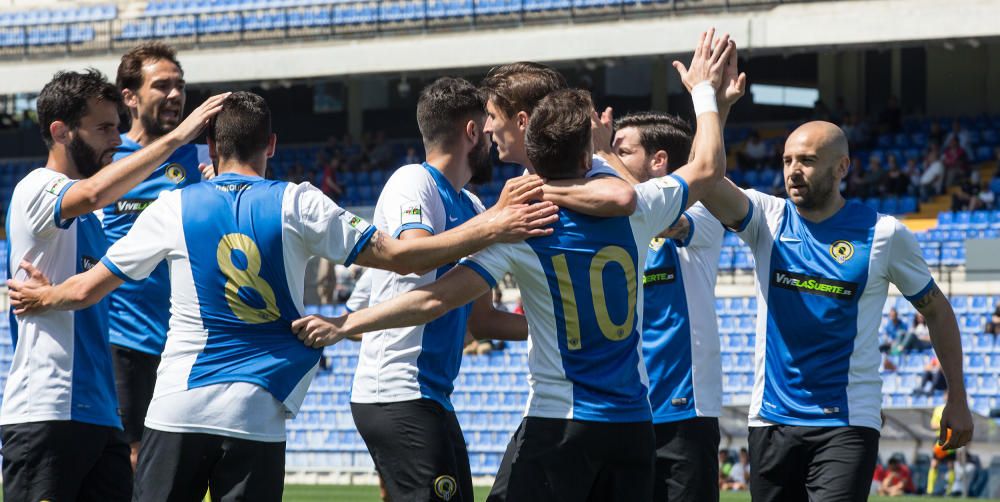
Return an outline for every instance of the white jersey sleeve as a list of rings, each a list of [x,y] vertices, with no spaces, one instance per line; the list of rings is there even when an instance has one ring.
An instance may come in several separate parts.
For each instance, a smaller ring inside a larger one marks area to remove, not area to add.
[[[908,300],[913,301],[920,299],[933,287],[934,282],[917,241],[914,235],[900,222],[893,217],[894,230],[890,242],[888,266],[888,280],[895,285]]]
[[[721,223],[699,202],[691,206],[684,214],[690,224],[690,229],[686,238],[683,242],[678,242],[678,245],[692,249],[706,249],[716,248],[723,239],[725,230]]]
[[[368,307],[370,301],[372,285],[372,278],[374,274],[370,271],[366,270],[357,281],[353,290],[345,305],[348,311],[355,312]]]
[[[504,275],[510,271],[511,265],[511,244],[495,244],[476,253],[475,254],[460,261],[460,265],[468,267],[474,270],[489,284],[490,288],[496,287],[499,282],[503,280]]]
[[[46,168],[41,168],[30,173],[19,185],[20,191],[26,195],[27,199],[21,206],[22,214],[26,219],[27,225],[36,236],[44,237],[57,229],[67,229],[73,220],[63,220],[61,216],[61,205],[63,197],[67,191],[75,182],[64,175]]]
[[[636,234],[647,241],[664,230],[674,225],[680,217],[687,205],[688,187],[684,180],[676,176],[670,175],[653,179],[635,186],[637,194],[637,209],[631,218],[632,223],[641,227],[634,229]]]
[[[292,196],[292,204],[283,204],[285,225],[292,226],[293,230],[299,232],[309,253],[349,266],[363,249],[375,232],[375,227],[363,219],[343,209],[327,197],[317,188],[308,183],[290,184],[286,197]]]
[[[445,210],[435,182],[422,165],[413,164],[401,167],[388,180],[378,201],[378,212],[384,221],[380,222],[376,218],[376,224],[385,232],[395,238],[404,231],[414,229],[424,230],[433,235],[438,222],[445,221]]]
[[[130,282],[142,280],[148,277],[162,260],[167,258],[170,251],[182,248],[177,240],[181,233],[176,230],[182,227],[180,208],[180,191],[165,191],[141,213],[127,234],[112,245],[101,262],[113,273],[123,280]]]
[[[731,229],[737,233],[744,242],[752,248],[762,236],[770,236],[769,227],[770,222],[780,221],[780,216],[785,207],[785,200],[777,197],[765,194],[755,190],[744,190],[743,192],[749,199],[748,213],[738,227]]]

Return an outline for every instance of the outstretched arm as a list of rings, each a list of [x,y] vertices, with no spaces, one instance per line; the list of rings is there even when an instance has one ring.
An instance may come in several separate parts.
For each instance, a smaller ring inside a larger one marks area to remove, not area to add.
[[[941,419],[939,441],[945,449],[956,449],[971,441],[973,433],[973,423],[968,404],[963,375],[963,358],[960,333],[955,315],[950,303],[937,286],[933,285],[927,293],[912,302],[915,308],[925,317],[933,346],[948,385],[948,399]]]
[[[145,179],[171,155],[174,150],[196,138],[212,118],[220,112],[225,99],[230,93],[224,93],[209,98],[189,115],[177,128],[146,147],[102,169],[89,178],[76,182],[66,190],[59,209],[61,218],[70,219],[89,213],[113,203]]]
[[[292,322],[292,331],[307,345],[316,348],[334,344],[344,337],[369,332],[408,326],[422,325],[440,317],[451,310],[466,304],[490,291],[490,285],[476,272],[466,266],[457,266],[435,282],[374,306],[336,318],[326,318],[315,315],[305,317]],[[425,241],[430,239],[417,239],[413,242]]]
[[[20,268],[27,272],[28,278],[23,281],[11,279],[7,281],[10,299],[15,315],[22,315],[42,312],[46,310],[79,310],[95,304],[123,283],[124,281],[112,273],[103,263],[99,263],[88,271],[73,276],[59,285],[51,285],[46,277],[29,262],[22,262]]]
[[[552,228],[543,228],[558,220],[558,208],[549,202],[529,205],[522,204],[509,206],[491,214],[483,213],[456,228],[440,234],[423,238],[399,240],[393,239],[378,230],[372,237],[370,242],[358,256],[356,261],[359,265],[389,270],[400,274],[423,273],[472,254],[492,244],[500,242],[517,242],[532,237],[552,234]]]

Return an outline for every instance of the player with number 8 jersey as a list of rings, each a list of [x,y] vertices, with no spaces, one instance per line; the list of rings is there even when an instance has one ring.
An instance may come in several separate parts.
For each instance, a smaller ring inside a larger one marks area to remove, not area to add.
[[[208,487],[215,498],[279,501],[284,487],[285,419],[295,416],[318,365],[322,351],[302,345],[291,331],[291,323],[302,315],[305,266],[310,257],[321,256],[339,263],[356,263],[408,273],[453,261],[494,242],[548,233],[537,228],[546,224],[555,208],[504,208],[492,219],[464,232],[448,232],[416,242],[388,241],[367,222],[337,206],[313,186],[263,179],[267,159],[274,151],[276,138],[270,130],[270,113],[262,97],[244,91],[228,96],[207,137],[220,174],[214,180],[163,194],[141,214],[130,232],[110,248],[99,264],[53,288],[29,263],[21,264],[30,273],[29,281],[10,281],[13,308],[21,315],[47,309],[74,310],[94,303],[125,281],[144,280],[164,259],[170,267],[172,316],[138,460],[134,501],[200,500]]]

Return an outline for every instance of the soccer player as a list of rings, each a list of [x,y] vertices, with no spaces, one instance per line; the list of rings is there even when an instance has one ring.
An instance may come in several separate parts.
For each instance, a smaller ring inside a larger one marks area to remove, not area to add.
[[[843,131],[829,122],[808,122],[792,132],[786,141],[783,160],[787,200],[740,188],[724,179],[702,202],[724,224],[738,233],[755,254],[758,303],[754,388],[750,408],[751,493],[754,501],[866,500],[877,456],[880,427],[881,383],[879,372],[878,329],[890,282],[927,318],[933,344],[949,384],[949,399],[941,420],[941,440],[947,448],[957,448],[971,440],[973,425],[964,388],[960,334],[952,308],[932,278],[913,234],[892,216],[879,214],[863,205],[845,201],[838,189],[849,168],[848,144]]]
[[[6,500],[72,500],[117,501],[130,499],[132,474],[128,461],[128,446],[122,439],[109,345],[106,302],[75,312],[51,312],[30,316],[18,316],[13,325],[14,354],[0,412],[3,451],[3,491]],[[11,263],[28,262],[58,282],[95,266],[108,247],[99,219],[93,212],[113,202],[144,179],[177,148],[195,138],[218,108],[222,97],[211,98],[178,127],[131,158],[110,163],[120,140],[117,130],[122,103],[121,94],[95,69],[84,73],[64,72],[56,74],[39,94],[37,108],[42,137],[50,152],[45,167],[34,170],[18,183],[12,195],[7,224]],[[15,271],[8,265],[8,277],[15,277]]]
[[[712,37],[702,37],[690,74],[706,82],[695,87],[698,129],[693,160],[670,176],[637,185],[637,210],[629,217],[598,218],[563,209],[553,235],[514,245],[495,245],[465,260],[438,281],[378,305],[332,320],[311,315],[292,324],[305,344],[316,346],[337,342],[343,336],[374,330],[427,323],[489,291],[506,272],[512,272],[520,287],[529,326],[529,382],[531,389],[525,418],[509,444],[489,500],[543,501],[562,500],[648,500],[652,497],[653,433],[646,378],[639,345],[643,296],[637,273],[643,267],[647,242],[680,217],[685,207],[721,178],[725,164],[718,114],[714,112],[715,88],[721,79],[721,67],[731,51],[725,40],[712,51]],[[593,104],[584,90],[558,90],[542,98],[534,109],[527,127],[526,148],[535,172],[549,179],[577,179],[592,167],[591,123]]]
[[[652,240],[648,245],[643,281],[644,309],[642,332],[642,351],[649,378],[649,394],[656,440],[656,462],[653,500],[704,502],[719,499],[718,468],[715,459],[720,439],[718,418],[722,408],[722,380],[719,337],[714,307],[716,278],[724,231],[723,226],[698,202],[687,210],[671,231]],[[666,113],[648,112],[628,115],[615,122],[614,152],[620,157],[632,177],[640,182],[666,175],[684,164],[690,154],[692,135],[689,125],[677,117]]]
[[[491,70],[481,84],[481,89],[487,97],[486,108],[489,115],[484,128],[495,144],[501,161],[518,164],[526,168],[526,174],[533,174],[535,170],[525,148],[525,136],[527,125],[534,108],[543,97],[554,91],[567,88],[565,78],[553,68],[534,62],[519,62],[496,67]],[[631,214],[635,207],[635,193],[630,184],[619,177],[618,173],[600,156],[594,155],[591,168],[583,177],[556,181],[552,180],[546,185],[544,199],[555,203],[561,207],[596,216],[626,216]]]
[[[450,400],[460,365],[466,328],[478,338],[523,339],[528,335],[523,317],[494,310],[489,294],[426,325],[368,332],[363,337],[352,389],[351,407],[356,425],[373,458],[391,500],[473,500],[472,479],[464,437]],[[404,240],[424,238],[461,227],[485,209],[477,197],[464,189],[466,184],[488,182],[492,169],[489,137],[482,131],[486,117],[484,100],[476,87],[463,79],[442,77],[423,89],[415,112],[427,155],[427,162],[402,166],[389,178],[376,205],[373,224],[388,235]],[[371,289],[369,304],[375,304],[434,281],[453,267],[452,263],[420,275],[404,275],[382,270],[369,270]],[[509,186],[542,182],[536,175],[514,179]]]
[[[110,312],[109,325],[117,391],[126,440],[130,443],[132,468],[135,468],[147,408],[152,397],[160,355],[164,348],[170,307],[167,264],[160,264],[145,281],[125,283],[109,296]],[[134,47],[123,55],[117,73],[117,84],[131,117],[131,128],[120,137],[122,142],[114,158],[121,159],[138,151],[176,128],[180,123],[186,100],[184,75],[173,48],[161,42],[149,42]],[[202,180],[201,166],[211,163],[204,145],[187,144],[179,148],[153,171],[151,175],[113,204],[104,208],[102,221],[107,238],[111,245],[127,233],[140,213],[164,191],[179,189]]]
[[[722,407],[721,362],[717,323],[714,309],[701,307],[714,304],[714,291],[724,229],[700,202],[686,211],[676,225],[649,243],[644,279],[643,354],[650,382],[649,393],[656,439],[656,457],[654,501],[711,501],[719,498],[718,467],[715,458],[720,438],[718,420]],[[627,179],[642,182],[671,173],[687,161],[691,148],[692,135],[689,124],[675,116],[656,112],[631,114],[615,122],[616,129],[613,144],[595,130],[595,141],[613,146],[613,154],[621,159]],[[744,94],[746,78],[737,71],[737,55],[735,48],[726,65],[719,101],[729,106]],[[609,108],[598,122],[610,134],[610,112]],[[726,115],[719,113],[724,125]]]
[[[387,239],[362,219],[344,211],[311,185],[264,180],[267,157],[273,154],[276,140],[270,128],[270,113],[262,97],[242,91],[228,97],[209,130],[209,144],[220,175],[213,180],[163,194],[140,215],[130,232],[113,245],[94,267],[54,287],[30,263],[21,263],[29,273],[29,281],[8,281],[16,314],[82,309],[94,304],[124,282],[144,279],[165,259],[170,267],[172,317],[155,390],[145,422],[144,443],[136,470],[135,501],[200,500],[209,486],[215,499],[280,501],[284,475],[285,419],[297,413],[322,353],[303,346],[289,331],[291,321],[301,316],[305,263],[316,255],[340,262],[390,268],[402,273],[428,269],[447,263],[492,243],[550,234],[551,230],[536,228],[554,220],[555,207],[509,206],[476,226],[425,239],[402,241]]]

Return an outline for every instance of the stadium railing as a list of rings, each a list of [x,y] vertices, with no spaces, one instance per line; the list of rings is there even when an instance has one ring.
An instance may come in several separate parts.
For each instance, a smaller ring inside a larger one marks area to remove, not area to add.
[[[0,58],[112,52],[145,40],[165,39],[176,45],[195,45],[236,44],[249,41],[269,41],[362,37],[409,31],[453,30],[464,26],[471,30],[482,27],[598,19],[627,19],[658,13],[664,14],[727,9],[737,7],[768,7],[781,4],[832,0],[369,0],[153,0],[139,17],[120,17],[115,5],[82,6],[76,9],[14,12],[0,15]]]

